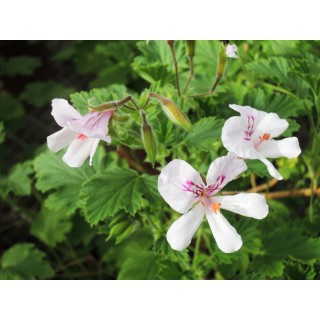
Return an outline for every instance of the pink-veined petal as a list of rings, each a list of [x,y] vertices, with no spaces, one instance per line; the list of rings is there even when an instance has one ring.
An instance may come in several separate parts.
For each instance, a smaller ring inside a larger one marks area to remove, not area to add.
[[[268,113],[263,111],[258,110],[249,106],[241,106],[233,104],[230,104],[229,107],[234,110],[240,113],[242,120],[246,127],[247,127],[248,123],[248,118],[251,123],[253,127],[253,131],[255,129],[262,120],[262,119],[268,115]]]
[[[195,184],[204,186],[203,182],[199,173],[190,165],[186,162],[182,160],[173,160],[166,165],[162,170],[159,176],[158,181],[158,189],[161,195],[164,199],[170,206],[172,208],[178,212],[183,213],[183,214],[189,211],[193,204],[198,201],[197,195],[192,192],[186,191],[186,183],[190,181]]]
[[[204,209],[202,205],[198,204],[191,210],[187,213],[183,215],[172,224],[169,229],[166,236],[169,243],[172,249],[180,251],[188,247],[191,242],[193,236],[199,227],[199,226],[203,220],[204,214]]]
[[[66,127],[47,137],[47,144],[49,149],[54,152],[57,152],[67,146],[76,138],[77,134],[69,129],[69,128]]]
[[[233,152],[238,156],[247,159],[257,159],[259,156],[250,138],[245,136],[245,131],[247,130],[246,126],[240,116],[235,116],[237,117],[232,117],[227,120],[223,126],[221,139],[224,146],[228,151]]]
[[[52,102],[52,115],[59,126],[63,127],[67,126],[68,121],[78,120],[82,118],[81,114],[73,107],[69,104],[67,100],[63,99],[53,99]]]
[[[91,112],[87,114],[81,119],[68,122],[69,127],[73,130],[77,132],[85,135],[92,138],[96,138],[100,139],[109,143],[111,142],[110,136],[107,136],[108,132],[108,127],[109,121],[114,111],[107,111],[105,112]]]
[[[269,209],[265,199],[262,195],[255,193],[240,193],[240,194],[228,196],[214,196],[214,202],[220,203],[221,209],[225,209],[232,212],[257,219],[262,219],[266,217],[268,213]]]
[[[230,224],[220,212],[215,213],[207,210],[206,215],[209,224],[214,237],[220,250],[226,253],[231,253],[236,251],[240,249],[243,243],[241,236],[237,233],[236,229],[232,226]]]
[[[263,156],[267,158],[273,158],[286,157],[290,159],[293,158],[298,157],[298,156],[301,152],[298,139],[295,137],[290,137],[280,140],[271,140],[265,141],[262,143],[257,147],[257,151]]]
[[[214,194],[223,188],[227,183],[236,178],[236,177],[247,169],[247,167],[244,160],[238,158],[234,153],[230,152],[227,156],[220,157],[213,161],[210,166],[207,175],[206,179],[207,183],[207,186],[216,186],[217,188],[210,196]]]
[[[71,167],[81,167],[86,159],[88,158],[96,142],[96,139],[91,138],[87,138],[84,140],[75,139],[70,145],[66,153],[63,157],[63,161]]]

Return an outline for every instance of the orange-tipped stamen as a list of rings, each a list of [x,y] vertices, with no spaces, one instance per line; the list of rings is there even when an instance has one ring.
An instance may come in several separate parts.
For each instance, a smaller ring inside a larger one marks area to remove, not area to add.
[[[258,138],[260,139],[259,142],[254,146],[256,147],[262,143],[263,141],[267,141],[270,137],[270,134],[268,133],[264,133],[263,135]]]
[[[219,211],[220,213],[220,210],[221,204],[219,203],[213,203],[211,207],[212,210],[216,215]]]

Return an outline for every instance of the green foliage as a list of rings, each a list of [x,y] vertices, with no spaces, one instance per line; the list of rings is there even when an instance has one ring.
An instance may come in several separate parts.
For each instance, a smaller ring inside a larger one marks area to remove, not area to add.
[[[89,178],[91,177],[94,172],[87,164],[78,170],[74,170],[63,163],[60,156],[48,151],[39,155],[34,161],[34,167],[37,179],[36,188],[42,192],[52,191],[45,201],[45,207],[55,212],[63,210],[66,216],[71,216],[79,206],[79,194],[81,189],[81,185]]]
[[[45,279],[53,277],[54,271],[48,262],[44,260],[45,254],[41,251],[39,249],[35,248],[33,244],[26,243],[22,243],[16,245],[12,247],[3,254],[1,258],[0,279],[12,279],[16,280],[21,279]]]
[[[140,209],[142,208],[142,197],[144,196],[151,201],[158,198],[158,194],[154,185],[151,185],[151,180],[154,184],[153,178],[142,174],[141,176],[135,171],[128,169],[119,169],[106,172],[102,175],[92,177],[83,187],[81,192],[82,204],[86,219],[92,226],[103,220],[107,217],[115,215],[118,212],[123,209],[133,215]]]
[[[20,96],[20,100],[24,101],[29,104],[38,108],[50,104],[52,99],[57,97],[62,98],[67,98],[72,91],[72,89],[66,87],[53,81],[48,81],[46,82],[39,82],[29,83],[25,88],[25,89]]]
[[[13,53],[3,45],[0,60],[0,191],[1,203],[0,226],[0,279],[269,279],[320,279],[320,217],[318,189],[320,174],[320,75],[319,42],[305,41],[236,41],[240,59],[227,59],[225,73],[212,94],[205,95],[212,87],[216,78],[219,52],[225,58],[221,41],[195,41],[194,76],[186,87],[190,73],[185,41],[175,41],[173,45],[179,71],[180,95],[177,90],[174,64],[170,47],[166,41],[82,41],[26,42],[24,51]],[[289,122],[289,128],[278,138],[297,136],[303,153],[296,159],[279,158],[271,161],[285,179],[274,184],[264,164],[258,160],[246,160],[248,170],[237,179],[229,183],[221,192],[244,192],[256,188],[268,198],[269,215],[260,221],[221,210],[242,237],[243,245],[239,251],[229,254],[220,251],[205,219],[188,248],[180,252],[172,249],[166,238],[166,233],[173,222],[180,217],[161,197],[158,190],[158,177],[162,168],[174,159],[183,159],[199,170],[204,177],[213,160],[228,153],[221,143],[222,128],[227,119],[238,114],[227,106],[232,104],[247,105],[268,112],[274,112]],[[45,142],[47,136],[59,129],[50,114],[52,98],[65,98],[83,115],[93,108],[106,108],[111,102],[114,112],[109,124],[110,144],[100,142],[90,167],[87,159],[81,168],[71,168],[61,160],[66,148],[55,154],[47,149]],[[185,120],[177,124],[176,113],[170,112],[173,104],[178,107]],[[42,52],[28,57],[20,52]],[[187,132],[190,120],[192,130]],[[163,111],[163,100],[167,109]]]
[[[52,247],[56,246],[60,242],[65,241],[65,235],[71,230],[72,226],[70,219],[66,214],[66,211],[62,210],[55,212],[44,210],[39,213],[36,219],[33,223],[30,230],[31,234],[39,239],[49,246]]]
[[[40,59],[36,57],[28,56],[10,57],[7,61],[2,57],[0,55],[0,75],[4,75],[9,77],[20,76],[29,76],[33,74],[34,70],[40,67],[42,63]]]

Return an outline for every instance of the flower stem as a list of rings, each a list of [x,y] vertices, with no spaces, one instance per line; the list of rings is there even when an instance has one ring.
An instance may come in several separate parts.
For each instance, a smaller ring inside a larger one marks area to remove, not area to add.
[[[188,87],[194,75],[193,57],[189,57],[189,66],[190,72],[189,77],[186,83],[184,88],[183,93],[186,93]]]
[[[169,46],[171,54],[173,59],[175,72],[175,76],[176,86],[178,93],[179,96],[181,96],[179,81],[178,70],[178,66],[175,53],[174,46],[174,41],[172,40],[167,41],[167,42]]]
[[[188,98],[201,97],[208,96],[214,93],[215,90],[219,83],[222,78],[222,76],[217,76],[214,83],[213,84],[211,88],[208,92],[196,94],[188,96],[187,96]]]

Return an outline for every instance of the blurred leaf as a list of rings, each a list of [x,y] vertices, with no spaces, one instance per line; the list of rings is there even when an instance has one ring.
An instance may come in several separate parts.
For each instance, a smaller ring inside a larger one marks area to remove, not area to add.
[[[33,244],[24,243],[20,243],[15,245],[8,250],[3,254],[1,258],[0,279],[22,279],[26,280],[37,279],[45,279],[54,277],[54,272],[52,268],[48,262],[44,258],[44,253],[36,248]]]
[[[48,81],[46,82],[36,82],[27,84],[24,91],[19,96],[20,100],[27,102],[30,105],[37,107],[42,107],[46,105],[49,107],[50,102],[54,98],[67,98],[72,90],[71,88],[67,88],[61,84],[57,83],[54,81]]]
[[[11,121],[20,118],[24,115],[24,110],[21,104],[18,100],[14,98],[9,95],[1,95],[0,93],[0,119],[6,121]]]
[[[155,256],[153,252],[145,251],[140,251],[142,252],[137,252],[137,254],[129,257],[125,260],[121,267],[118,277],[119,280],[150,280],[157,279],[157,274],[159,270],[159,263],[160,259],[156,256]]]
[[[72,223],[63,210],[55,212],[51,212],[46,210],[42,210],[38,215],[36,219],[32,224],[30,233],[51,247],[55,247],[59,242],[65,241],[65,235],[70,231],[72,227]]]
[[[30,161],[26,161],[28,162],[20,163],[14,166],[10,173],[8,177],[8,186],[11,191],[15,194],[19,196],[25,196],[30,195],[31,191],[31,180],[29,176],[33,171],[32,166],[32,162]]]
[[[0,69],[0,75],[4,75],[9,77],[22,76],[29,76],[33,74],[35,69],[39,68],[42,64],[40,59],[38,57],[26,56],[21,56],[19,57],[10,57],[5,63],[4,59],[0,64],[1,68]]]

